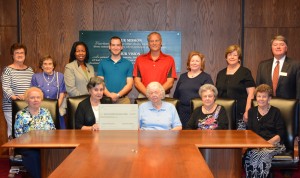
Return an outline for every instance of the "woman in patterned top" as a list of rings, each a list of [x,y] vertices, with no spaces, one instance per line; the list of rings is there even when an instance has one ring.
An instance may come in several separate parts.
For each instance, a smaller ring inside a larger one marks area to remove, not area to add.
[[[220,130],[224,130],[228,129],[228,120],[227,116],[226,111],[223,106],[219,105],[215,103],[216,96],[218,95],[218,92],[215,86],[211,84],[205,84],[201,86],[199,90],[199,94],[202,100],[203,105],[199,107],[194,110],[189,121],[188,121],[186,129],[191,129],[208,130],[208,129],[212,130],[216,129]]]
[[[13,62],[12,64],[4,68],[1,78],[2,79],[3,99],[3,106],[2,104],[4,114],[7,124],[7,133],[9,138],[11,137],[12,131],[12,108],[11,101],[14,100],[23,100],[24,98],[23,93],[24,95],[25,90],[29,88],[30,87],[30,83],[33,73],[33,72],[32,68],[25,65],[24,63],[27,51],[27,49],[25,45],[16,43],[11,46],[11,48],[10,52],[12,56]]]
[[[16,121],[14,126],[15,132],[15,137],[19,137],[23,134],[33,130],[54,130],[55,126],[50,113],[48,109],[40,107],[43,98],[43,94],[40,88],[32,87],[25,91],[24,98],[29,105],[17,113],[16,117]],[[23,149],[15,150],[22,155],[23,164],[31,176],[35,178],[41,177],[40,154],[40,149]]]

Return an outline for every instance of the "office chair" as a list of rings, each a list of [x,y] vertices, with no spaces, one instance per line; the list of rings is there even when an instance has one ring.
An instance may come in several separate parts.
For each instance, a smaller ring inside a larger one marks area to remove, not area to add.
[[[229,130],[233,130],[236,129],[236,101],[232,99],[227,99],[217,98],[215,102],[220,105],[221,105],[225,108],[228,120],[229,125],[228,126]],[[201,98],[195,98],[191,100],[191,109],[193,112],[196,108],[201,106],[202,105],[202,101]]]
[[[279,155],[274,156],[273,160],[272,161],[272,169],[288,170],[297,169],[298,169],[299,165],[299,152],[298,154],[299,146],[299,110],[300,112],[299,105],[299,101],[295,99],[290,99],[272,98],[270,101],[270,105],[276,107],[280,110],[283,121],[284,120],[286,127],[286,134],[284,139],[285,141],[284,143],[286,147],[286,151]],[[253,100],[252,104],[257,107],[257,103],[256,100]]]
[[[41,104],[41,107],[46,108],[48,109],[50,113],[56,128],[57,129],[59,129],[60,124],[59,121],[59,113],[58,100],[54,100],[45,98],[44,99]],[[22,156],[17,153],[17,149],[15,153],[11,153],[10,158],[10,165],[11,167],[10,172],[10,176],[14,176],[14,174],[18,174],[20,172],[18,171],[25,172],[26,172],[22,163]],[[14,131],[15,117],[18,111],[22,110],[23,109],[28,105],[26,101],[22,100],[13,100],[12,103],[12,129],[12,135],[14,138]]]
[[[164,101],[172,104],[175,106],[176,110],[179,104],[179,100],[174,98],[166,97],[161,101]],[[142,103],[149,101],[148,98],[136,98],[135,100],[135,104],[138,104],[139,107]]]
[[[76,110],[80,102],[84,100],[85,99],[91,95],[82,95],[80,96],[68,97],[67,100],[67,113],[68,121],[66,125],[66,128],[69,129],[75,129],[75,116]],[[104,96],[103,96],[101,100],[101,103],[106,104],[112,104],[112,102],[111,98]]]

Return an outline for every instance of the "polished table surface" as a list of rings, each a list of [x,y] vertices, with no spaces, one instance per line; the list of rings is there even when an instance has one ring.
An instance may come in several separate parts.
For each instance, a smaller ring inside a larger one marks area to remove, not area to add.
[[[218,177],[211,170],[198,149],[210,149],[214,150],[251,148],[264,147],[269,147],[273,146],[251,131],[226,130],[186,131],[99,131],[63,130],[55,130],[53,131],[32,131],[1,146],[4,147],[20,147],[52,149],[59,149],[71,148],[72,152],[57,164],[61,163],[51,174],[49,177],[186,177]],[[227,155],[223,155],[221,159],[225,159]]]

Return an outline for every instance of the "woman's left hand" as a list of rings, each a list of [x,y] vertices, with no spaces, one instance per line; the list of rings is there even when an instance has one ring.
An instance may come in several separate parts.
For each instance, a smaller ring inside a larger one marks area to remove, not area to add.
[[[95,124],[92,126],[92,130],[95,131],[100,130],[100,125],[99,124]]]

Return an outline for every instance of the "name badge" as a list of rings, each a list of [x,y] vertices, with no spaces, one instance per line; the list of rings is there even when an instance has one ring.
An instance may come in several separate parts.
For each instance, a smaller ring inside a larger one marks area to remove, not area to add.
[[[287,76],[287,73],[285,72],[280,72],[280,76]]]

